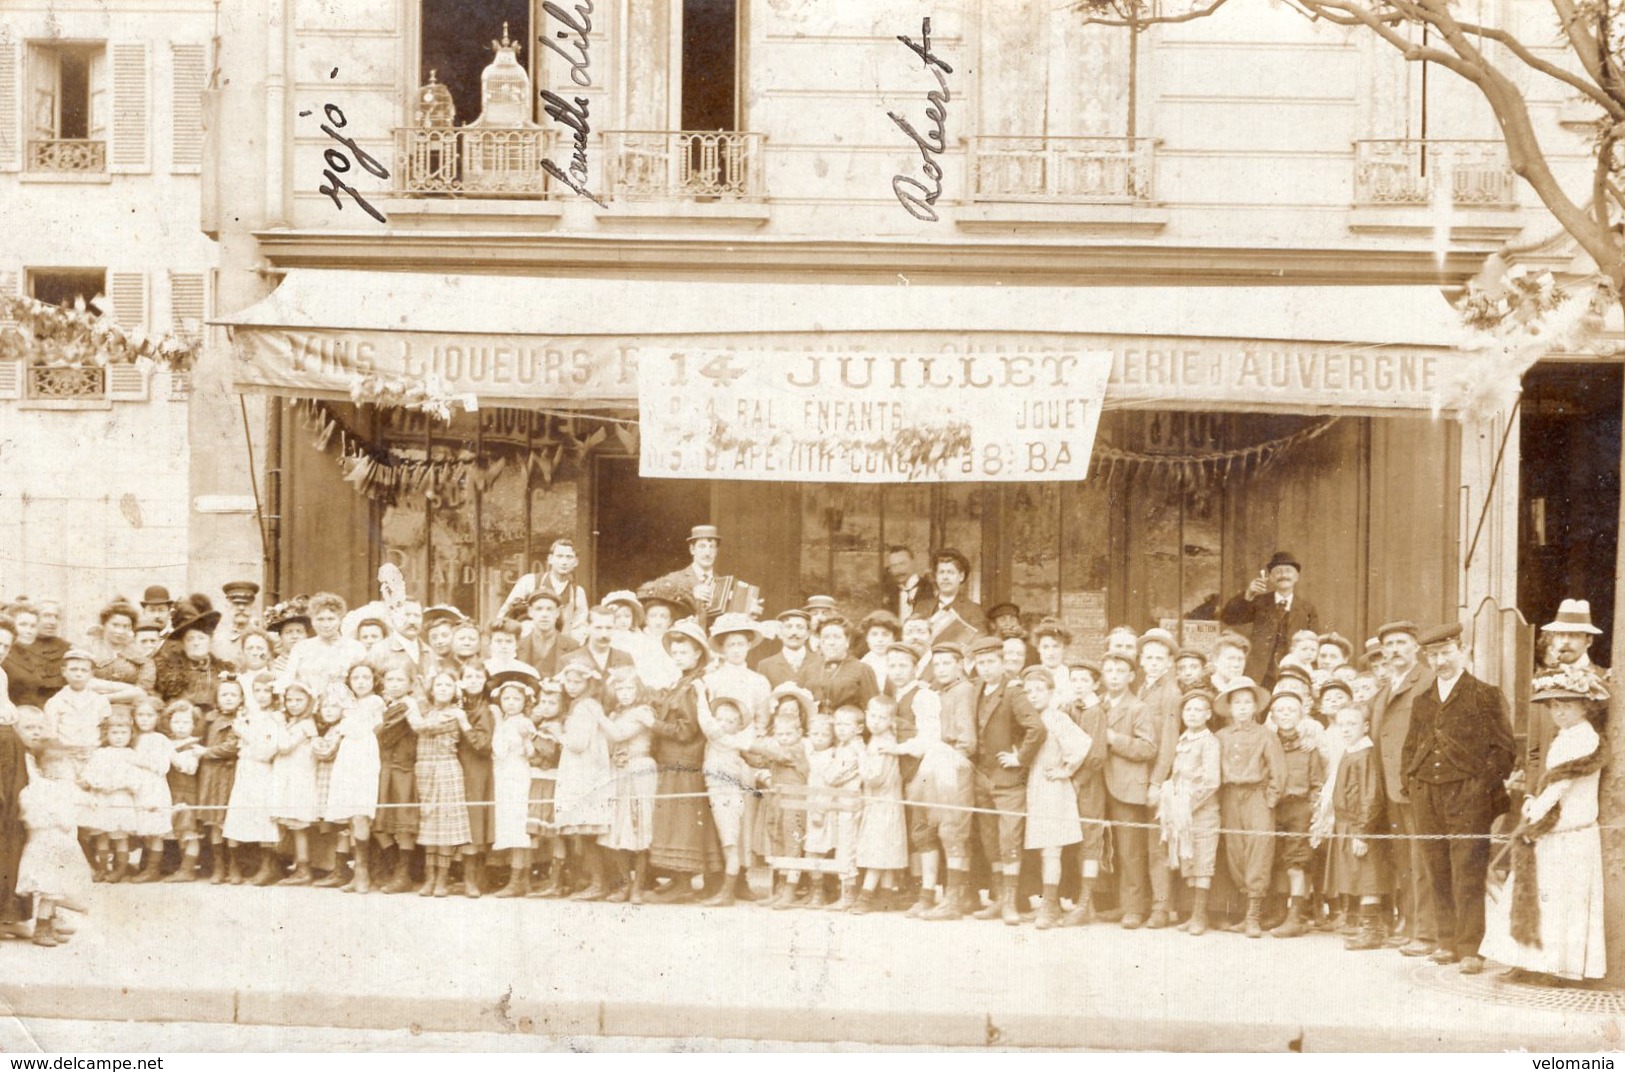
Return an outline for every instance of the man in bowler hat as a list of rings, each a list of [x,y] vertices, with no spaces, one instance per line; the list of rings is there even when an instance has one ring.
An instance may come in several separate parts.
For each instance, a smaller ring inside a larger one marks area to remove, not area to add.
[[[1315,607],[1295,591],[1302,569],[1296,557],[1288,551],[1276,551],[1264,569],[1250,581],[1247,589],[1227,602],[1220,612],[1221,623],[1249,636],[1251,646],[1244,673],[1267,689],[1272,688],[1280,660],[1289,653],[1292,634],[1302,630],[1319,633],[1319,619]]]

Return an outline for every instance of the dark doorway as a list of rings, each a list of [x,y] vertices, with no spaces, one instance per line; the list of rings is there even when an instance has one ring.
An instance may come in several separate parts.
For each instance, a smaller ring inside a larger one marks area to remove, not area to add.
[[[737,129],[736,87],[737,25],[735,0],[684,0],[682,38],[682,129],[688,131],[732,131]]]
[[[637,458],[603,457],[595,462],[594,574],[592,592],[599,597],[611,591],[636,588],[644,582],[688,566],[687,536],[693,526],[711,522],[711,484],[706,481],[640,478]]]
[[[1622,385],[1625,381],[1620,365],[1540,362],[1525,376],[1521,418],[1519,609],[1536,627],[1551,620],[1563,598],[1589,599],[1594,623],[1605,632],[1593,643],[1592,654],[1606,664],[1612,630],[1620,499]]]

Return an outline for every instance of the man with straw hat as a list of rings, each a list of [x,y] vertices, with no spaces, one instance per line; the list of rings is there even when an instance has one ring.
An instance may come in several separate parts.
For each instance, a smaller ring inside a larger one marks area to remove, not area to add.
[[[1606,685],[1610,679],[1609,672],[1592,662],[1589,653],[1595,637],[1603,632],[1592,623],[1590,603],[1586,600],[1563,599],[1553,621],[1541,626],[1542,635],[1548,639],[1557,664],[1549,670],[1538,671],[1532,683],[1534,691],[1562,687],[1583,692],[1590,691],[1594,685]],[[1539,784],[1544,770],[1544,755],[1556,730],[1545,708],[1538,706],[1531,707],[1524,759],[1524,776],[1529,784]],[[1601,729],[1606,716],[1606,705],[1595,705],[1588,714],[1596,728]]]
[[[1460,963],[1461,974],[1476,974],[1484,969],[1479,947],[1485,932],[1485,895],[1491,824],[1509,806],[1504,784],[1516,760],[1507,702],[1500,690],[1468,673],[1460,623],[1449,623],[1424,633],[1419,639],[1436,679],[1416,697],[1402,759],[1402,769],[1431,879],[1431,892],[1440,948],[1429,958],[1440,964]],[[1451,840],[1429,838],[1449,834]]]

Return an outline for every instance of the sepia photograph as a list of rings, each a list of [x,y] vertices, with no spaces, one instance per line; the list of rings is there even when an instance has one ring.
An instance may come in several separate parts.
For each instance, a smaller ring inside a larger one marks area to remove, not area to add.
[[[196,1054],[299,1054],[327,1069],[445,1054],[932,1052],[1164,1054],[1495,1055],[1549,1069],[1609,1068],[1625,1041],[1625,745],[1615,748],[1625,394],[1625,3],[1620,0],[25,0],[0,0],[0,1058],[18,1070],[204,1068]]]

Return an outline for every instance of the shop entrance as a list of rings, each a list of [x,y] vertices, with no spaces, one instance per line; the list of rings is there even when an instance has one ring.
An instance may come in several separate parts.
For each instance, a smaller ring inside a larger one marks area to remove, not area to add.
[[[1622,368],[1615,364],[1540,362],[1525,376],[1521,410],[1520,473],[1521,518],[1518,571],[1518,607],[1535,626],[1551,621],[1562,598],[1589,599],[1594,623],[1608,634],[1598,638],[1591,651],[1604,663],[1611,640],[1620,495]]]
[[[712,485],[708,481],[640,478],[636,457],[597,457],[594,467],[593,575],[591,589],[595,596],[622,589],[634,590],[642,583],[686,566],[690,560],[686,543],[691,527],[712,521]]]

